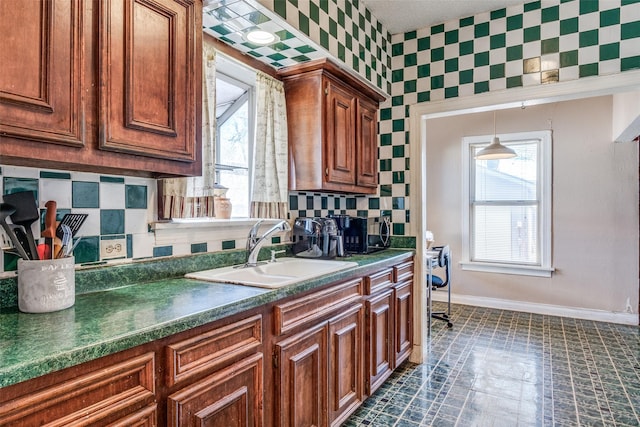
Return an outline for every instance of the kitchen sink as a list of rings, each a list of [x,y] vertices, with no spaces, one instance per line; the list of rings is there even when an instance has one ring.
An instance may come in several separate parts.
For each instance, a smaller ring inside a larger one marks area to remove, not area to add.
[[[201,280],[237,284],[249,286],[275,289],[288,285],[322,276],[357,266],[358,264],[354,262],[331,260],[305,259],[296,258],[278,258],[276,262],[267,262],[254,267],[234,266],[213,269],[190,273],[184,277]]]

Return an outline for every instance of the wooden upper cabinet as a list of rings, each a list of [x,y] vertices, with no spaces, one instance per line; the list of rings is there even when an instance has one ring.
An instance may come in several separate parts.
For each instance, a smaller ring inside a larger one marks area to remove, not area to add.
[[[193,1],[155,0],[103,1],[100,23],[100,93],[99,142],[102,149],[126,152],[162,158],[196,161],[195,142],[196,137],[195,106],[196,89],[200,87],[195,80],[195,67],[200,64],[196,57],[195,31],[202,31],[195,25],[200,9],[196,10]]]
[[[0,2],[0,155],[3,164],[153,177],[199,175],[201,171],[202,4],[202,0],[124,0],[112,1],[17,0]]]
[[[380,93],[326,59],[322,59],[283,69],[278,72],[284,82],[287,101],[289,148],[289,190],[306,191],[324,191],[361,194],[375,194],[378,186],[377,125],[378,103],[385,99]]]
[[[9,136],[17,138],[82,147],[84,142],[83,123],[82,117],[86,110],[81,96],[84,85],[82,77],[82,28],[80,24],[82,17],[81,3],[57,0],[25,2],[24,8],[12,1],[0,1],[0,80],[0,137]]]

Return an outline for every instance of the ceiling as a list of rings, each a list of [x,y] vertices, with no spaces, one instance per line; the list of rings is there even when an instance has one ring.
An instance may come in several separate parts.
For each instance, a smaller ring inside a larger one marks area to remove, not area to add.
[[[361,0],[371,12],[386,28],[392,34],[402,33],[439,24],[454,19],[471,16],[479,13],[486,12],[524,3],[524,0]]]

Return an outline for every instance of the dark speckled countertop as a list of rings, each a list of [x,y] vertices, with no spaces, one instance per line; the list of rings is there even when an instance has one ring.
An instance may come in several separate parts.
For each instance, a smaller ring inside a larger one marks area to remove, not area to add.
[[[282,298],[336,281],[366,274],[396,263],[413,250],[388,249],[371,255],[353,256],[347,260],[359,263],[356,267],[333,274],[273,290],[236,285],[206,282],[181,278],[186,273],[237,263],[233,256],[221,260],[210,254],[166,260],[163,266],[160,261],[109,267],[85,272],[76,271],[76,304],[69,309],[45,314],[20,313],[16,307],[0,307],[0,388],[178,333]],[[122,286],[110,289],[100,281],[118,279]],[[0,281],[0,287],[11,287],[10,280]],[[124,275],[135,278],[134,282],[123,279]],[[93,282],[94,292],[86,282]],[[78,285],[86,293],[78,293]]]

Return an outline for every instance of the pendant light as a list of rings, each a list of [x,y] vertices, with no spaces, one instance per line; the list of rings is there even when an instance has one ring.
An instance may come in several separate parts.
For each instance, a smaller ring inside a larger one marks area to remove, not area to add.
[[[516,152],[512,149],[505,146],[500,143],[499,139],[496,134],[496,111],[494,111],[494,136],[493,141],[489,145],[477,152],[475,159],[479,160],[483,160],[504,159],[512,158],[517,156]]]

